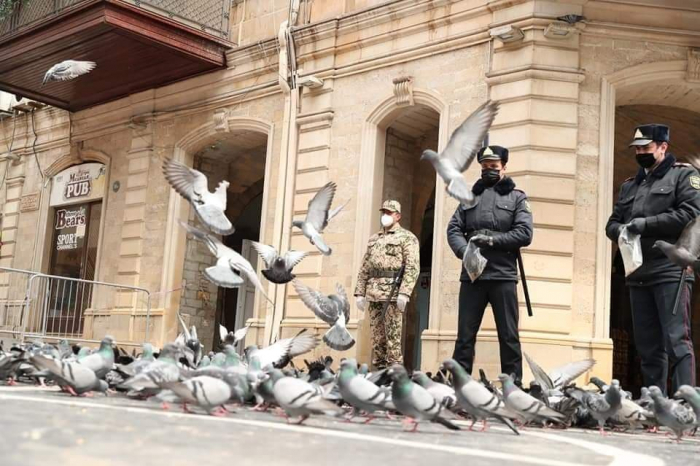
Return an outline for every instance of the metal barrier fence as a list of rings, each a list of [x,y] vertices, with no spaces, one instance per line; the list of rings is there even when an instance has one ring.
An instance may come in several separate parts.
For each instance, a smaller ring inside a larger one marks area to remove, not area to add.
[[[138,8],[142,8],[152,12],[218,37],[229,40],[229,21],[231,6],[231,0],[112,0],[130,4]],[[59,16],[71,7],[91,0],[32,0],[25,2],[18,2],[12,13],[0,21],[0,36],[13,33],[25,27]],[[100,2],[92,0],[94,4]]]
[[[150,317],[151,297],[149,290],[130,286],[49,275],[30,271],[0,267],[0,332],[20,341],[30,338],[41,338],[50,337],[86,341],[100,341],[108,332],[119,341],[130,342],[148,342],[150,328],[152,324]]]

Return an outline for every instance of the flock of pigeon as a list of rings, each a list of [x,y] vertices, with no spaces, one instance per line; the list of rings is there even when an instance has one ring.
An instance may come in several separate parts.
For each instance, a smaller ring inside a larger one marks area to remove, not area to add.
[[[247,326],[232,333],[221,326],[222,352],[204,354],[194,327],[187,329],[181,319],[183,330],[175,341],[157,351],[149,344],[144,344],[140,355],[130,355],[116,345],[110,336],[105,337],[96,351],[71,345],[64,339],[56,345],[36,343],[12,347],[6,352],[0,348],[0,379],[14,385],[18,380],[54,384],[73,396],[86,396],[96,392],[159,402],[165,410],[172,404],[181,404],[184,412],[203,411],[211,415],[227,416],[233,408],[248,405],[256,411],[274,408],[290,421],[301,423],[312,415],[342,417],[349,423],[354,417],[363,416],[367,424],[379,416],[394,420],[394,414],[403,415],[404,428],[415,432],[420,422],[435,422],[451,430],[461,430],[457,420],[471,420],[470,431],[479,420],[485,432],[489,420],[505,425],[517,436],[524,426],[537,425],[560,427],[597,427],[605,434],[604,426],[627,430],[646,428],[653,431],[665,426],[679,441],[684,433],[693,432],[700,426],[700,388],[682,386],[671,400],[666,398],[658,387],[643,388],[641,399],[635,400],[614,379],[609,385],[594,377],[590,380],[597,388],[590,390],[577,387],[573,381],[594,366],[594,359],[577,361],[547,372],[526,354],[526,359],[534,376],[528,390],[520,389],[509,375],[499,374],[499,388],[481,370],[479,379],[471,377],[454,359],[445,360],[436,375],[415,371],[410,375],[403,366],[397,365],[373,373],[353,359],[342,359],[337,373],[333,373],[331,356],[311,362],[304,360],[306,369],[297,369],[291,360],[311,351],[320,344],[318,337],[302,331],[292,338],[282,339],[267,347],[247,346],[241,357],[235,348],[246,338]]]

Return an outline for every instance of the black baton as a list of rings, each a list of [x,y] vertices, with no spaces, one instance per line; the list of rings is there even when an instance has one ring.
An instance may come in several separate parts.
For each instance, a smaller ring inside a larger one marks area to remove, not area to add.
[[[384,320],[386,312],[390,304],[394,294],[397,289],[399,284],[402,280],[405,269],[405,264],[402,264],[401,268],[400,268],[395,277],[390,292],[389,296],[382,309],[381,316],[383,321]]]
[[[522,282],[526,305],[529,318],[533,316],[533,314],[526,278],[522,258],[520,250],[518,250],[517,255],[517,260],[520,274]]]
[[[680,304],[683,290],[687,275],[687,268],[684,267],[682,272],[676,293],[672,314],[676,315]]]

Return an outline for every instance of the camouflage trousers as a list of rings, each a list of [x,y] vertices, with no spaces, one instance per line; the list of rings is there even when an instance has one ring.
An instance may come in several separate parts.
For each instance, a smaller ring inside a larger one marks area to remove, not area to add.
[[[381,369],[396,364],[403,364],[402,345],[403,312],[399,310],[395,301],[388,306],[384,319],[382,319],[382,310],[384,306],[385,302],[369,302],[369,308],[372,338],[372,364],[375,369]]]

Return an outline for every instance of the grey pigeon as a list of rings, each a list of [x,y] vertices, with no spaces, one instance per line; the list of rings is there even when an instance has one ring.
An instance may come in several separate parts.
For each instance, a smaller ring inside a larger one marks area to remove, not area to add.
[[[157,360],[153,362],[138,374],[124,382],[119,388],[128,389],[137,392],[156,393],[162,389],[164,384],[180,380],[180,371],[177,365],[177,359],[182,351],[178,345],[171,343],[167,343],[163,348]]]
[[[183,404],[183,409],[186,410],[187,403],[202,407],[208,414],[217,416],[224,415],[226,412],[222,407],[232,396],[231,388],[226,381],[216,378],[208,376],[199,376],[180,382],[163,383],[164,387],[170,390],[182,400]]]
[[[175,341],[175,343],[185,348],[185,357],[191,367],[197,367],[203,356],[203,350],[202,345],[198,338],[196,326],[192,325],[189,330],[179,310],[178,309],[177,316],[180,324],[182,328],[182,332],[178,336]]]
[[[658,387],[654,386],[649,387],[649,393],[654,402],[653,409],[659,424],[668,427],[675,435],[679,442],[684,432],[693,429],[697,422],[696,416],[692,409],[686,407],[676,401],[667,399]]]
[[[350,307],[346,292],[340,284],[336,284],[336,293],[326,296],[321,293],[306,286],[298,280],[294,280],[293,285],[301,300],[315,315],[326,323],[332,327],[323,335],[323,340],[330,348],[335,350],[344,351],[352,347],[356,342],[345,326],[349,320],[349,315]]]
[[[449,386],[432,380],[424,373],[420,371],[414,371],[411,376],[411,380],[424,388],[440,403],[446,408],[452,411],[459,409],[457,398],[454,389]]]
[[[229,330],[224,326],[220,324],[219,327],[219,332],[220,340],[222,345],[230,345],[236,347],[240,341],[244,341],[249,329],[251,325],[250,323],[247,325],[239,329],[234,332]]]
[[[368,417],[365,423],[371,422],[374,419],[373,412],[387,410],[387,403],[390,398],[390,394],[368,380],[358,373],[356,360],[351,358],[341,362],[340,371],[338,377],[338,387],[344,401],[358,411],[366,413]]]
[[[305,237],[323,254],[328,256],[332,253],[332,249],[325,243],[321,235],[331,219],[335,217],[348,202],[332,210],[331,206],[337,187],[335,183],[331,181],[322,187],[309,202],[305,220],[294,220],[291,225],[300,229]]]
[[[114,353],[113,349],[114,341],[113,337],[109,336],[105,336],[101,342],[98,351],[83,358],[79,358],[78,362],[92,370],[98,378],[103,379],[109,371],[113,370],[114,364]]]
[[[474,160],[498,111],[499,104],[489,100],[475,110],[453,133],[445,149],[439,154],[432,150],[425,150],[422,154],[420,160],[428,160],[433,166],[438,175],[444,180],[448,194],[461,202],[464,206],[470,207],[476,204],[476,198],[462,174],[467,170]]]
[[[515,385],[511,376],[506,374],[500,374],[498,378],[503,387],[503,393],[505,405],[511,412],[526,423],[533,422],[545,422],[547,420],[560,423],[564,421],[565,417],[564,415],[548,407],[541,401],[524,392],[520,388]]]
[[[505,403],[497,394],[493,393],[480,383],[469,375],[463,367],[453,359],[448,359],[443,362],[442,366],[452,374],[455,388],[455,393],[460,407],[466,411],[474,418],[469,430],[471,430],[477,420],[483,420],[483,425],[482,432],[487,428],[487,418],[495,418],[507,426],[517,435],[520,435],[510,418],[517,415],[507,408]]]
[[[192,226],[181,221],[180,224],[185,230],[196,238],[204,242],[210,251],[217,260],[216,265],[208,267],[204,271],[204,275],[215,285],[227,288],[232,288],[241,287],[244,281],[241,275],[258,289],[268,302],[273,304],[266,294],[254,268],[245,258],[232,249],[226,246],[218,239]]]
[[[204,174],[171,159],[166,159],[163,164],[163,174],[175,191],[190,203],[200,221],[216,234],[225,235],[233,234],[235,230],[225,214],[227,206],[227,190],[229,185],[229,181],[221,181],[213,193],[208,190],[208,179]]]
[[[53,81],[64,81],[73,79],[77,77],[88,73],[96,67],[96,63],[91,61],[66,60],[53,66],[46,72],[42,82],[42,86]]]
[[[390,367],[387,373],[392,378],[392,402],[398,411],[407,416],[408,422],[413,426],[410,432],[416,432],[419,421],[429,421],[441,424],[447,428],[453,430],[460,430],[459,426],[455,425],[442,415],[443,406],[424,388],[410,380],[404,367],[398,364]]]
[[[266,279],[275,284],[284,284],[289,282],[296,277],[292,273],[292,269],[301,262],[302,259],[308,255],[308,252],[290,250],[285,253],[284,256],[280,256],[274,247],[266,245],[254,241],[250,243],[266,264],[267,269],[261,271]]]
[[[676,393],[674,394],[674,398],[680,399],[684,399],[694,412],[696,416],[697,422],[700,422],[700,388],[694,388],[689,385],[683,385],[678,388]]]
[[[536,381],[546,393],[549,390],[558,390],[568,385],[584,373],[592,368],[596,362],[594,359],[586,359],[572,362],[556,368],[552,370],[549,374],[545,371],[526,353],[524,353],[525,358],[531,370]]]
[[[254,355],[259,357],[260,367],[264,368],[270,365],[276,368],[281,368],[285,366],[295,357],[303,354],[312,350],[318,346],[319,340],[315,335],[307,334],[306,329],[302,329],[296,336],[280,340],[270,346],[259,349],[254,344],[245,349],[249,359]]]
[[[586,21],[586,20],[585,16],[573,14],[570,14],[558,17],[557,16],[557,20],[566,22],[572,25],[577,23]]]
[[[297,378],[284,376],[278,369],[274,369],[270,372],[273,378],[273,394],[278,404],[284,411],[289,421],[289,417],[299,417],[299,425],[312,414],[323,414],[333,416],[339,416],[343,414],[343,410],[339,407],[330,401],[325,399],[317,393],[314,387],[309,383]]]
[[[697,259],[700,255],[700,217],[697,217],[686,225],[675,244],[671,244],[665,241],[659,240],[655,241],[653,247],[661,250],[668,258],[673,263],[683,269],[689,267],[693,269],[696,273],[700,273],[700,260]]]
[[[65,386],[72,395],[77,396],[93,391],[105,392],[108,388],[107,384],[104,380],[100,380],[95,373],[89,367],[78,362],[73,362],[64,360],[60,361],[37,354],[29,358],[30,362],[40,369],[48,370],[58,380],[60,385]]]
[[[131,377],[139,373],[155,360],[153,346],[149,343],[144,343],[142,347],[142,354],[140,358],[127,365],[116,364],[117,370],[124,375]]]
[[[606,421],[610,418],[616,415],[622,406],[622,397],[620,391],[619,381],[613,379],[610,385],[603,395],[591,392],[585,392],[582,402],[584,407],[587,408],[590,414],[598,423],[599,429],[601,434],[605,435],[604,426]]]
[[[653,416],[643,408],[633,401],[626,398],[621,398],[621,405],[619,410],[612,416],[608,419],[614,424],[623,425],[627,425],[633,428],[637,428],[648,422],[649,418]]]

